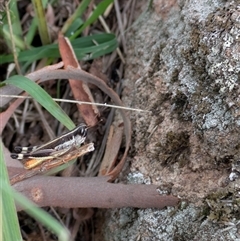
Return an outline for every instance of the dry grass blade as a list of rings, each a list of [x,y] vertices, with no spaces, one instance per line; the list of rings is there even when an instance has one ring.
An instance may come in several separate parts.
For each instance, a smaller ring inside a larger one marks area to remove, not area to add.
[[[6,109],[7,110],[0,113],[0,120],[1,118],[0,127],[0,134],[2,134],[3,130],[11,117],[12,116],[14,112],[17,108],[24,100],[25,99],[18,99],[16,100],[10,104],[10,106]],[[24,95],[24,96],[28,94],[26,92],[22,94]]]
[[[105,175],[114,168],[115,163],[117,159],[117,157],[122,140],[123,128],[124,127],[115,127],[111,126],[110,129],[107,142],[106,149],[99,171],[99,176],[104,175]]]

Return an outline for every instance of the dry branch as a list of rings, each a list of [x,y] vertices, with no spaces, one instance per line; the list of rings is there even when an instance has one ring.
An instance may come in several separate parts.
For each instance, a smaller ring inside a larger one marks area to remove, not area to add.
[[[91,178],[71,177],[66,178],[58,177],[47,177],[39,176],[18,183],[14,185],[15,189],[20,192],[41,207],[48,206],[70,208],[85,208],[89,207],[106,208],[120,208],[125,207],[148,208],[163,208],[167,206],[174,206],[178,204],[179,200],[178,198],[170,195],[160,195],[157,190],[158,186],[154,185],[130,184],[127,185],[123,184],[113,184],[107,182],[108,178],[104,177],[89,177]],[[19,206],[17,210],[22,210]]]

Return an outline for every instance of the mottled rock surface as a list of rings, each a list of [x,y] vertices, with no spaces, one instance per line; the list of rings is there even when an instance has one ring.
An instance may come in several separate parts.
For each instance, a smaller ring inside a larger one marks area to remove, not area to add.
[[[127,62],[125,74],[125,83],[124,102],[129,106],[142,109],[149,112],[131,112],[133,127],[132,155],[129,159],[131,172],[128,176],[128,181],[132,183],[151,183],[159,185],[165,193],[171,193],[185,200],[180,207],[161,210],[145,210],[125,209],[108,211],[105,215],[106,219],[103,225],[103,240],[240,240],[239,206],[240,202],[239,196],[240,184],[238,171],[240,152],[240,110],[239,106],[240,98],[240,5],[239,1],[223,1],[213,0],[167,1],[155,0],[153,4],[153,8],[143,14],[127,33],[128,45]]]

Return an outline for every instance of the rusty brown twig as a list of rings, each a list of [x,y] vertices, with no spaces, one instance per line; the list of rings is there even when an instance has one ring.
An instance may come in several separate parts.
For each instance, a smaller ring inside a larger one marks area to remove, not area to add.
[[[179,200],[178,198],[170,195],[161,195],[158,193],[157,186],[155,185],[127,184],[129,185],[121,184],[113,184],[107,182],[108,178],[106,177],[92,177],[88,178],[74,177],[68,177],[64,178],[58,177],[47,177],[40,176],[20,182],[14,185],[14,188],[42,207],[47,206],[70,208],[81,207],[85,208],[87,207],[110,208],[132,207],[145,208],[163,208],[167,206],[174,206],[178,204]],[[17,210],[22,210],[19,206]]]

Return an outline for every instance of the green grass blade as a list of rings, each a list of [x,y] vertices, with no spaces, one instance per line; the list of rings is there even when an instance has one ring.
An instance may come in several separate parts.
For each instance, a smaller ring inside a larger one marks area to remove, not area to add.
[[[16,0],[13,0],[9,1],[9,6],[12,22],[12,29],[14,34],[18,36],[22,36],[23,35],[22,30],[21,22],[19,17],[19,13],[17,5],[17,1]]]
[[[117,40],[114,34],[97,34],[95,35],[89,36],[76,39],[71,41],[75,54],[76,52],[77,59],[82,60],[88,60],[107,54],[111,52],[117,48],[118,44]],[[19,53],[18,58],[18,62],[23,62],[27,61],[32,62],[44,58],[56,58],[60,57],[57,43],[48,45],[23,51]],[[13,55],[0,55],[0,64],[13,62]],[[95,44],[97,41],[98,45]]]
[[[7,21],[3,21],[6,22],[4,25],[0,27],[1,29],[1,34],[4,38],[7,45],[8,45],[9,49],[12,49],[11,38],[9,27],[9,24],[11,24],[12,32],[13,34],[12,38],[15,46],[20,48],[21,49],[25,49],[25,45],[23,40],[22,39],[22,33],[21,22],[19,18],[19,14],[17,6],[17,1],[15,0],[11,0],[13,1],[9,1],[9,7],[10,23]]]
[[[4,83],[13,85],[25,91],[30,95],[38,102],[51,114],[65,126],[69,129],[73,129],[75,126],[71,119],[66,114],[58,104],[54,101],[53,100],[50,95],[37,84],[29,79],[23,76],[13,76],[3,82]]]
[[[69,241],[70,239],[70,235],[68,230],[63,226],[54,218],[46,212],[38,207],[24,196],[12,190],[12,194],[14,198],[19,205],[25,209],[25,212],[35,219],[40,222],[48,229],[54,233],[58,236],[58,240],[63,241]],[[15,239],[10,239],[13,240]]]
[[[79,27],[80,29],[81,24],[82,26],[84,22],[83,21],[81,18],[78,18],[73,21],[73,22],[68,28],[65,34],[67,36],[71,36]]]
[[[13,197],[10,192],[11,188],[8,179],[9,181],[7,170],[4,159],[2,142],[0,139],[0,219],[1,217],[0,224],[0,240],[14,240],[18,241],[22,240],[19,226],[18,221],[16,209]]]
[[[28,46],[30,46],[31,45],[35,35],[36,34],[38,25],[37,24],[37,19],[34,17],[25,36],[25,41]]]
[[[91,1],[92,0],[83,0],[74,13],[65,23],[62,29],[62,33],[64,34],[68,31],[70,27],[75,21],[75,20],[80,19],[80,18],[86,9],[89,5]]]
[[[11,186],[7,187],[3,185],[1,190],[4,192],[4,195],[10,195],[13,200],[13,197],[18,204],[18,205],[22,207],[25,211],[27,213],[36,220],[40,222],[49,230],[54,233],[58,236],[58,240],[65,241],[69,241],[70,239],[70,235],[68,230],[63,226],[54,218],[46,212],[40,208],[36,207],[38,206],[32,202],[22,195],[16,192]],[[2,220],[5,222],[9,225],[10,233],[15,233],[13,223],[9,223],[7,219],[10,219],[10,213],[7,213],[7,217],[6,220]],[[7,238],[5,239],[0,239],[3,240],[13,240],[15,241],[22,240],[21,235],[15,238],[12,234],[12,236],[7,236]],[[2,178],[0,178],[0,182],[4,182]],[[18,223],[18,219],[17,222],[17,226],[19,227]],[[16,215],[16,208],[15,210],[15,217]],[[15,209],[15,205],[13,201],[14,207]],[[6,235],[6,232],[3,233]],[[19,233],[20,235],[20,230]]]
[[[38,20],[36,14],[35,16],[32,20],[27,32],[25,36],[25,40],[26,44],[30,46],[31,45],[35,35],[38,28]],[[46,7],[49,2],[47,0],[43,0],[43,7],[46,8]]]
[[[32,1],[34,8],[35,15],[37,19],[38,25],[39,34],[41,39],[42,44],[45,45],[46,45],[50,43],[50,37],[48,31],[45,15],[44,8],[42,0],[32,0]]]
[[[97,20],[99,16],[103,14],[107,8],[113,1],[114,0],[103,0],[105,1],[100,2],[97,6],[96,8],[91,15],[85,22],[82,27],[73,34],[70,38],[70,39],[74,39],[79,35],[80,35],[82,31],[96,20]]]
[[[2,32],[7,44],[9,45],[11,39],[9,27],[6,23],[2,28]],[[18,48],[22,50],[24,50],[26,46],[23,40],[18,36],[14,34],[13,35],[13,39],[16,46]],[[12,56],[12,60],[13,62],[13,58]],[[11,47],[10,48],[11,50]]]

